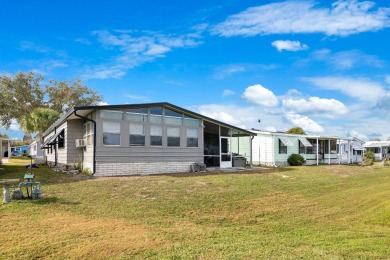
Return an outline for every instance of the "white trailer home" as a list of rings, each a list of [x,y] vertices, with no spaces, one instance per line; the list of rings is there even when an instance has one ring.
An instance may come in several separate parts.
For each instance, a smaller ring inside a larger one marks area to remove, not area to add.
[[[353,163],[353,159],[358,160],[358,157],[346,157],[350,160],[341,161],[342,157],[338,148],[342,142],[347,141],[346,150],[349,143],[350,151],[359,150],[358,146],[358,142],[348,142],[348,140],[337,137],[289,134],[282,132],[271,132],[255,130],[251,130],[255,135],[251,143],[244,139],[240,141],[239,148],[236,152],[240,153],[248,158],[250,154],[252,157],[252,161],[254,165],[276,166],[284,166],[288,165],[287,160],[291,154],[299,154],[303,156],[307,165],[351,163]]]
[[[367,150],[365,151],[370,151],[374,152],[375,156],[375,160],[379,160],[380,161],[384,159],[389,159],[390,157],[390,141],[369,141],[365,143],[364,143],[363,147]]]

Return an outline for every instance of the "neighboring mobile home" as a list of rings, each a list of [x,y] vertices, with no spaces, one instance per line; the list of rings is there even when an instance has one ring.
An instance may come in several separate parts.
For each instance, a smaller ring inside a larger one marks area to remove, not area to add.
[[[40,141],[36,140],[29,145],[30,153],[30,155],[35,159],[35,163],[42,163],[46,162],[44,155],[44,153],[41,147]]]
[[[363,159],[365,147],[364,149],[363,145],[365,142],[357,138],[351,137],[352,138],[348,138],[341,140],[337,147],[339,150],[338,154],[340,155],[340,160],[342,164],[361,163]]]
[[[379,160],[388,159],[390,158],[390,141],[368,141],[362,146],[367,149],[365,150],[374,152],[375,156],[375,160]]]
[[[83,168],[101,176],[186,172],[190,172],[190,167],[196,163],[204,163],[209,167],[232,167],[235,157],[243,158],[238,154],[232,154],[232,140],[244,138],[249,141],[254,134],[249,131],[218,121],[168,103],[152,103],[148,104],[124,105],[94,106],[75,107],[63,116],[44,133],[42,146],[47,157],[47,161],[59,165],[71,165],[82,164]]]
[[[21,146],[15,146],[11,147],[11,155],[14,156],[21,156],[26,154],[30,154],[28,153],[30,152],[29,145],[23,145]]]
[[[11,140],[5,139],[0,138],[0,162],[5,163],[7,163],[9,158],[11,154],[11,150],[10,141]]]
[[[288,165],[287,160],[291,154],[299,154],[303,156],[307,165],[316,164],[336,164],[340,163],[340,158],[337,151],[337,144],[340,144],[341,139],[337,137],[314,136],[306,135],[289,134],[282,132],[272,132],[253,130],[252,132],[256,134],[251,143],[244,140],[239,144],[240,152],[244,155],[251,154],[253,165],[278,166],[283,166]],[[250,149],[250,145],[252,145],[252,149]]]

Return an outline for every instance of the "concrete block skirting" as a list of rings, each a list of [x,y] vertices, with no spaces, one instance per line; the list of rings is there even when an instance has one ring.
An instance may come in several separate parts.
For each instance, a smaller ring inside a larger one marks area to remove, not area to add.
[[[147,175],[154,174],[169,173],[190,172],[190,166],[195,162],[155,162],[151,163],[96,163],[96,172],[95,176],[115,176],[138,175]]]

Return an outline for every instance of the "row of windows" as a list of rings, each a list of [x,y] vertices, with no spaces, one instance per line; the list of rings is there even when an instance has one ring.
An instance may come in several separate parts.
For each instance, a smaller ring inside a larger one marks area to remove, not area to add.
[[[163,126],[159,125],[151,125],[149,129],[149,133],[146,133],[145,129],[145,125],[141,123],[129,123],[129,146],[146,146],[146,135],[150,135],[150,146],[163,146]],[[121,126],[120,122],[115,122],[103,121],[103,145],[121,145],[120,135],[121,137]],[[170,127],[165,127],[166,132],[167,144],[168,147],[180,147],[181,139],[180,131],[180,127]],[[199,128],[194,128],[186,127],[186,147],[198,147],[199,132]]]
[[[322,151],[326,154],[335,154],[337,153],[336,146],[336,140],[321,140],[319,143],[320,149],[318,150]],[[306,146],[299,140],[298,139],[299,150],[299,154],[316,154],[317,152],[317,143],[316,139],[307,139],[310,143],[313,146]],[[288,148],[282,141],[283,140],[279,139],[279,154],[287,154]],[[329,150],[329,141],[330,143],[330,153]]]
[[[119,120],[124,120],[136,122],[144,123],[148,122],[154,124],[163,124],[163,122],[168,125],[180,125],[191,126],[196,127],[200,125],[200,120],[191,117],[166,108],[158,107],[152,107],[148,108],[137,108],[122,110],[100,110],[100,118],[104,119]]]

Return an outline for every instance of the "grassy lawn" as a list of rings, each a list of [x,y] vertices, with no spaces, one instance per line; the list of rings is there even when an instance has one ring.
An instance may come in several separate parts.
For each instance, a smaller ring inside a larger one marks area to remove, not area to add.
[[[250,171],[242,173],[189,174],[103,178],[95,178],[84,175],[73,176],[43,168],[33,170],[42,185],[42,199],[33,201],[27,200],[13,201],[9,204],[0,204],[0,259],[14,258],[19,259],[43,258],[64,259],[146,259],[246,259],[261,258],[284,259],[300,258],[311,259],[388,259],[390,255],[390,169],[379,166],[371,167],[328,165]],[[0,171],[0,178],[22,178],[26,170],[23,166],[27,161],[15,161],[8,165],[2,166],[5,170]]]

